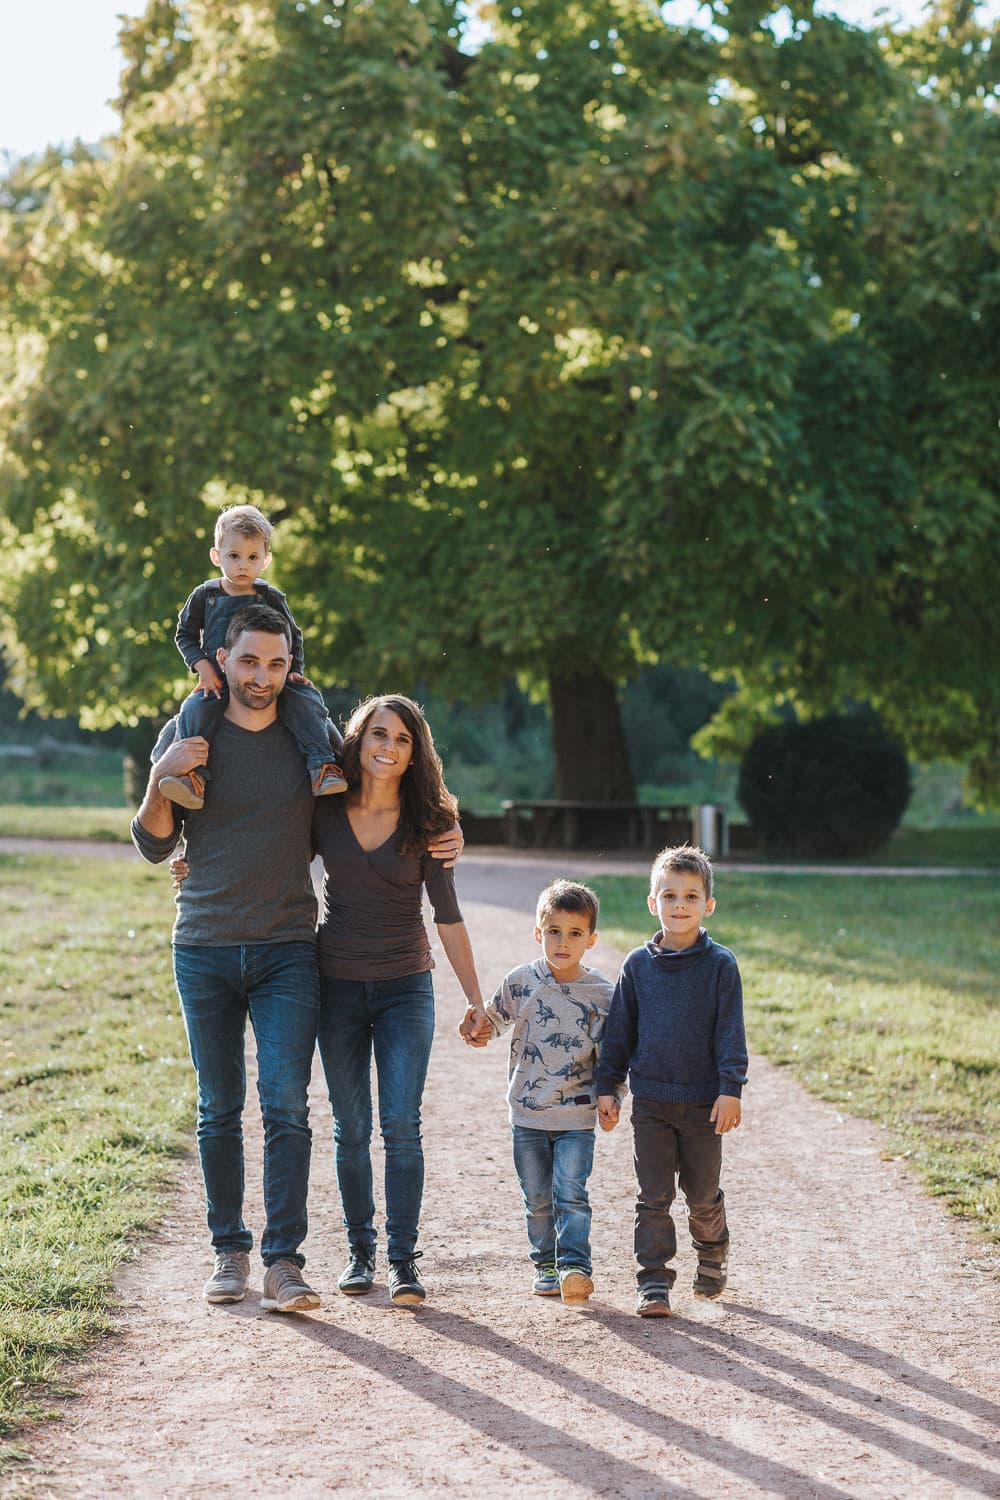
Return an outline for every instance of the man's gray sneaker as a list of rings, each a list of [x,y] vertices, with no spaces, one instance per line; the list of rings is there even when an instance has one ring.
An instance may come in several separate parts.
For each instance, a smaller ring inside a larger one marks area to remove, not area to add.
[[[221,1251],[216,1254],[214,1271],[204,1286],[204,1298],[211,1303],[228,1303],[242,1301],[247,1292],[249,1280],[249,1254],[243,1251]]]
[[[260,1305],[263,1310],[283,1312],[314,1310],[321,1305],[321,1298],[304,1280],[300,1267],[291,1259],[281,1259],[266,1267]]]

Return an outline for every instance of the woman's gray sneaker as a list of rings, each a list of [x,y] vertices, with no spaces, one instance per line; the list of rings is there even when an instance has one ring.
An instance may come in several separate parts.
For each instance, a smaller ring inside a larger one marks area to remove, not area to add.
[[[281,1312],[304,1311],[318,1308],[321,1304],[320,1296],[305,1282],[300,1267],[291,1259],[281,1259],[266,1267],[260,1304],[262,1309]]]
[[[374,1285],[375,1255],[364,1248],[351,1250],[349,1261],[338,1282],[339,1290],[348,1295],[358,1295],[368,1293]]]
[[[426,1292],[418,1277],[415,1261],[420,1252],[417,1252],[412,1258],[390,1261],[388,1282],[390,1297],[394,1305],[419,1305],[425,1301]]]
[[[245,1297],[249,1282],[249,1254],[242,1251],[223,1251],[216,1254],[214,1271],[204,1286],[203,1296],[211,1303],[228,1303],[241,1301]]]

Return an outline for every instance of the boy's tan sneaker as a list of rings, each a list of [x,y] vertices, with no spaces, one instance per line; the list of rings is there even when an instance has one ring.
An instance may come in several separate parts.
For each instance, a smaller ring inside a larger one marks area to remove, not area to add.
[[[321,1298],[305,1281],[299,1266],[292,1259],[280,1259],[267,1267],[265,1272],[260,1306],[264,1310],[283,1312],[304,1311],[320,1308]]]
[[[326,763],[316,771],[312,773],[312,795],[316,797],[343,793],[347,791],[348,784],[339,767],[334,763]]]
[[[572,1267],[561,1270],[559,1274],[561,1298],[565,1304],[578,1305],[585,1303],[594,1291],[594,1284],[589,1274],[578,1268]]]
[[[214,1271],[203,1287],[204,1299],[213,1304],[237,1302],[243,1300],[247,1292],[249,1280],[249,1254],[243,1251],[221,1251],[216,1254]]]
[[[202,810],[204,803],[204,780],[197,770],[193,770],[180,777],[165,775],[158,781],[158,789],[165,798],[189,810]]]

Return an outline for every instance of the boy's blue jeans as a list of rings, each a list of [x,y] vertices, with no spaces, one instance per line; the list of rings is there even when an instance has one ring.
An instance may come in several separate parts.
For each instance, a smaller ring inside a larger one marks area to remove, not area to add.
[[[370,1061],[375,1054],[380,1126],[385,1152],[385,1205],[388,1260],[408,1259],[416,1248],[424,1178],[420,1107],[434,1032],[434,998],[430,971],[393,979],[366,981],[321,976],[319,1046],[333,1112],[336,1169],[350,1247],[374,1254],[376,1240],[372,1166],[370,1148],[373,1121]]]
[[[513,1157],[524,1200],[527,1232],[531,1248],[531,1260],[537,1266],[556,1264],[558,1269],[578,1268],[590,1275],[592,1268],[590,1242],[591,1212],[586,1185],[593,1165],[594,1129],[550,1131],[512,1125]]]
[[[299,1249],[307,1230],[306,1205],[311,1147],[307,1094],[316,1037],[319,996],[316,950],[311,942],[296,941],[259,945],[174,946],[174,971],[198,1085],[198,1144],[206,1191],[208,1224],[215,1250],[251,1250],[253,1237],[243,1221],[244,1169],[242,1118],[246,1092],[244,1028],[248,1015],[256,1037],[259,1095],[264,1128],[264,1198],[266,1223],[260,1249],[265,1265],[284,1257],[305,1264]]]
[[[333,759],[329,731],[331,720],[322,696],[316,688],[293,682],[286,682],[276,701],[279,718],[292,735],[311,772],[315,772]],[[228,689],[223,683],[221,699],[197,689],[185,699],[177,718],[177,737],[184,739],[199,736],[211,741],[227,707]]]

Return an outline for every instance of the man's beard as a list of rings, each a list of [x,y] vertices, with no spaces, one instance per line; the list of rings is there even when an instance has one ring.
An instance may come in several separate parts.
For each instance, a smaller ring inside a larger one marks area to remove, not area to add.
[[[229,680],[229,691],[242,704],[252,710],[259,710],[269,708],[274,702],[278,694],[278,688],[272,688],[265,694],[255,694],[251,692],[249,686]]]

